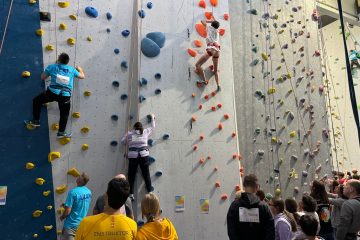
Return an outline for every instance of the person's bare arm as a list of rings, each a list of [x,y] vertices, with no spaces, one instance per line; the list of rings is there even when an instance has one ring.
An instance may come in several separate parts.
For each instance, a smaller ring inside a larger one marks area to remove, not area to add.
[[[60,220],[63,221],[71,212],[71,208],[66,206],[65,207],[64,206],[65,210],[61,216],[60,215]]]
[[[47,73],[43,72],[41,75],[41,79],[45,81],[49,76]]]
[[[82,68],[78,66],[75,67],[76,69],[80,74],[77,78],[82,79],[86,78],[85,77],[85,76],[84,72]]]

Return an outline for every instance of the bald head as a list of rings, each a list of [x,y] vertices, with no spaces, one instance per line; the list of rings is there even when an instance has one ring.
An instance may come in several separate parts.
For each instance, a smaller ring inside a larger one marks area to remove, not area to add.
[[[344,188],[344,195],[348,197],[349,198],[353,198],[359,195],[360,195],[360,181],[352,179],[347,182]]]
[[[126,176],[123,174],[119,174],[114,177],[116,179],[121,179],[126,180]]]

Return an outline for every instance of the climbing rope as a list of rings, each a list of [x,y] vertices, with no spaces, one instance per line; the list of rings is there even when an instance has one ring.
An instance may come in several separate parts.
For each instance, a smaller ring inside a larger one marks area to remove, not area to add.
[[[0,55],[1,55],[5,39],[6,34],[9,21],[12,10],[13,0],[11,0],[8,13],[6,22],[5,24],[4,31],[0,46]]]

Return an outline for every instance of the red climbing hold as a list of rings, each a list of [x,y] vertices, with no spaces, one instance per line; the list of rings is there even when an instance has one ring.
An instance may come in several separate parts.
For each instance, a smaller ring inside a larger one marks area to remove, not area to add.
[[[241,189],[240,185],[238,183],[235,187],[236,192],[237,191],[240,191]]]
[[[188,54],[193,57],[196,57],[197,56],[197,52],[190,48],[188,48]]]
[[[200,0],[198,4],[198,6],[202,8],[206,8],[206,4],[204,0]]]
[[[225,21],[226,19],[226,22],[229,18],[229,14],[228,13],[224,13],[223,17]]]
[[[314,56],[318,57],[319,55],[320,57],[320,52],[321,51],[317,50],[314,52]]]
[[[225,120],[229,119],[229,114],[224,114],[224,119],[227,119]]]
[[[192,93],[191,97],[192,95],[192,98],[195,98],[196,94],[195,96],[195,93]]]
[[[228,199],[228,195],[226,194],[222,194],[221,197],[222,200],[224,200]]]
[[[212,12],[205,12],[205,16],[208,20],[212,19]]]
[[[204,99],[208,100],[209,98],[210,97],[206,94],[204,97]]]
[[[210,0],[210,4],[215,7],[218,5],[218,0]]]
[[[232,157],[234,159],[235,159],[239,156],[237,154],[233,154]]]
[[[234,131],[231,136],[232,136],[233,139],[236,135],[236,133]]]
[[[221,28],[220,30],[219,28],[219,33],[222,37],[225,33],[225,29]]]
[[[219,181],[216,181],[215,183],[215,187],[218,188],[220,188],[221,185]]]
[[[215,97],[216,96],[216,92],[214,90],[211,94],[212,97]]]
[[[223,129],[223,127],[221,123],[218,124],[218,129],[221,130]]]
[[[195,146],[194,144],[193,149],[195,152],[198,148],[198,146],[196,145]]]
[[[203,140],[204,138],[204,136],[202,135],[200,135],[199,140]]]
[[[202,104],[199,104],[198,109],[201,110],[202,108]]]
[[[216,107],[214,106],[212,106],[211,109],[212,111],[216,111]]]
[[[211,160],[211,156],[207,156],[207,160]]]
[[[217,106],[218,108],[222,108],[222,104],[220,103],[218,103]]]
[[[205,159],[203,158],[202,157],[199,161],[200,165],[201,164],[205,163]]]
[[[218,167],[216,165],[214,168],[214,171],[218,171]]]
[[[198,33],[201,37],[205,38],[207,37],[207,33],[206,28],[202,23],[197,23],[195,26],[195,28]]]
[[[195,46],[200,48],[201,46],[202,48],[202,42],[200,40],[196,39],[195,41],[194,39],[194,44]]]
[[[194,116],[191,118],[192,122],[195,122],[196,121],[196,117]]]

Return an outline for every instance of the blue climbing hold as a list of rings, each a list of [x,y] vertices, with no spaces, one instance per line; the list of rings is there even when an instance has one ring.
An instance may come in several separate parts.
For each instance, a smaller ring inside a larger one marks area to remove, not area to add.
[[[120,83],[117,81],[113,81],[112,84],[113,87],[119,87]]]
[[[111,120],[116,121],[118,121],[118,115],[112,115],[111,118]]]
[[[156,73],[154,77],[156,78],[154,79],[161,79],[161,74],[160,73]]]
[[[140,18],[145,18],[146,15],[144,10],[140,10],[139,9],[138,14]]]
[[[147,118],[147,122],[150,123],[152,122],[152,115],[149,114],[145,117]]]
[[[114,147],[116,147],[118,144],[118,142],[114,140],[110,142],[110,145]]]
[[[139,101],[140,103],[146,100],[146,98],[142,95],[139,96]]]
[[[128,67],[128,65],[126,61],[122,61],[121,63],[121,67],[125,69],[129,68]]]
[[[85,12],[89,17],[96,18],[98,17],[98,11],[93,7],[91,7],[89,6],[85,8]]]
[[[160,48],[162,48],[164,46],[166,38],[164,33],[160,32],[151,32],[146,35],[146,38],[150,39],[156,43],[159,47]]]
[[[141,50],[144,55],[151,58],[158,56],[160,53],[160,47],[152,40],[148,38],[144,38],[141,42]]]
[[[141,80],[139,80],[139,85],[142,86],[147,85],[148,84],[148,80],[144,78],[141,78]]]
[[[155,92],[156,95],[161,94],[161,89],[156,89]]]
[[[128,98],[127,94],[122,94],[120,98],[122,100],[126,100]]]
[[[153,146],[154,142],[154,140],[152,139],[148,139],[148,143],[147,141],[148,145],[149,146]]]
[[[162,138],[164,140],[166,140],[170,138],[170,135],[168,134],[164,134]]]
[[[140,220],[137,222],[137,226],[140,227],[144,225],[145,224],[144,221]]]
[[[158,177],[162,176],[163,172],[162,174],[162,171],[158,170],[160,171],[158,171],[154,174]]]
[[[117,48],[113,50],[115,51],[114,52],[115,54],[119,54],[120,52],[121,51]]]
[[[106,29],[107,33],[110,33],[112,31],[108,28]]]
[[[152,9],[153,5],[152,2],[148,2],[147,4],[147,8],[150,9]]]
[[[156,160],[154,157],[150,156],[148,156],[148,160],[150,164],[154,163]]]
[[[123,34],[121,35],[125,37],[129,36],[130,32],[129,30],[123,30],[121,34]]]
[[[109,12],[107,12],[106,15],[107,19],[110,20],[112,19],[112,14]]]

